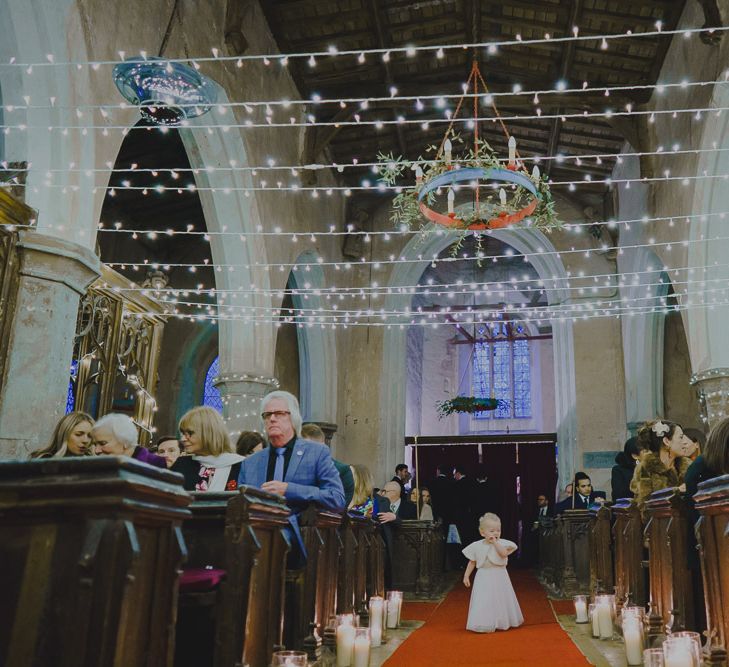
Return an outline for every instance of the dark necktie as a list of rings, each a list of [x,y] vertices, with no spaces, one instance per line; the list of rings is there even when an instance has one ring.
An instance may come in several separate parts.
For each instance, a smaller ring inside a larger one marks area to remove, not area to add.
[[[285,446],[275,449],[276,457],[273,479],[275,481],[283,481],[284,475],[284,457],[286,450]]]

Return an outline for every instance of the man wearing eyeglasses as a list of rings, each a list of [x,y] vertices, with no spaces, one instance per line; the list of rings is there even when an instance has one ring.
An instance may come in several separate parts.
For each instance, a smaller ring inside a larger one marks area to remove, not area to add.
[[[290,392],[274,391],[265,396],[261,402],[261,415],[269,446],[242,461],[238,483],[260,488],[265,491],[283,496],[292,512],[290,519],[291,526],[303,553],[303,545],[298,527],[297,517],[312,501],[325,509],[340,511],[344,508],[344,493],[340,477],[333,463],[329,448],[325,445],[300,438],[302,423],[298,400]]]

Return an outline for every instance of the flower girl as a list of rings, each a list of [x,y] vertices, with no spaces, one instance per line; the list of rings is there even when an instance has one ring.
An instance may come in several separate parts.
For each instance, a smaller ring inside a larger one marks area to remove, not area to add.
[[[479,519],[479,531],[484,539],[472,543],[462,550],[469,562],[463,578],[464,586],[470,587],[470,574],[477,568],[470,603],[466,629],[475,632],[492,632],[498,629],[503,630],[521,625],[524,619],[506,569],[509,555],[517,549],[517,545],[507,540],[500,539],[501,523],[497,515],[487,512]]]

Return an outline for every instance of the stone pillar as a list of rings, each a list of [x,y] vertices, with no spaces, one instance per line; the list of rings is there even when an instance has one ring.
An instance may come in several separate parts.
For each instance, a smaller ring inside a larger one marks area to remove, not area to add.
[[[262,426],[260,414],[260,402],[263,397],[270,392],[278,389],[279,383],[275,378],[247,372],[221,374],[214,383],[221,393],[223,404],[223,413],[230,435],[235,439],[243,431],[249,430],[261,432]]]
[[[711,428],[723,419],[729,415],[729,368],[715,368],[700,372],[691,377],[690,384],[695,387],[699,396],[699,403],[702,411],[701,420]]]
[[[36,232],[23,230],[19,232],[17,247],[20,265],[18,290],[15,311],[7,344],[6,377],[0,393],[0,458],[24,458],[32,451],[48,441],[57,421],[64,413],[67,398],[70,368],[80,298],[100,273],[100,261],[90,249],[68,241]]]

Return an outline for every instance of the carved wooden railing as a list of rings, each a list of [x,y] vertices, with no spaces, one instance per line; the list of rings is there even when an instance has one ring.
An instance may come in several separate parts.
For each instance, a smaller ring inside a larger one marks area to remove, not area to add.
[[[612,509],[614,519],[613,532],[615,559],[615,590],[617,603],[621,606],[629,601],[633,605],[645,606],[647,602],[646,587],[646,567],[644,567],[644,541],[642,517],[638,506],[634,500],[627,498],[618,500]]]
[[[152,288],[146,294],[138,290],[138,286],[113,270],[103,266],[102,273],[80,301],[73,358],[76,363],[76,374],[72,376],[75,398],[75,409],[85,411],[96,417],[120,409],[128,412],[141,428],[140,444],[149,444],[156,406],[154,395],[156,389],[158,360],[165,320],[163,305],[152,297]]]
[[[613,592],[614,588],[613,555],[613,547],[611,537],[611,509],[606,506],[599,506],[598,509],[590,509],[591,519],[589,534],[589,550],[590,566],[589,570],[590,584],[590,592]]]
[[[725,475],[700,484],[698,492],[694,497],[696,508],[700,517],[696,528],[703,579],[704,597],[709,638],[705,651],[706,663],[713,666],[726,666],[729,646],[729,475]]]
[[[590,530],[591,518],[589,510],[568,510],[559,517],[563,523],[562,540],[564,557],[560,590],[565,597],[570,597],[576,594],[586,594],[590,592]]]
[[[445,542],[440,524],[429,521],[406,520],[393,527],[392,586],[398,590],[413,592],[418,596],[429,597],[436,595],[442,583],[442,579]]]

